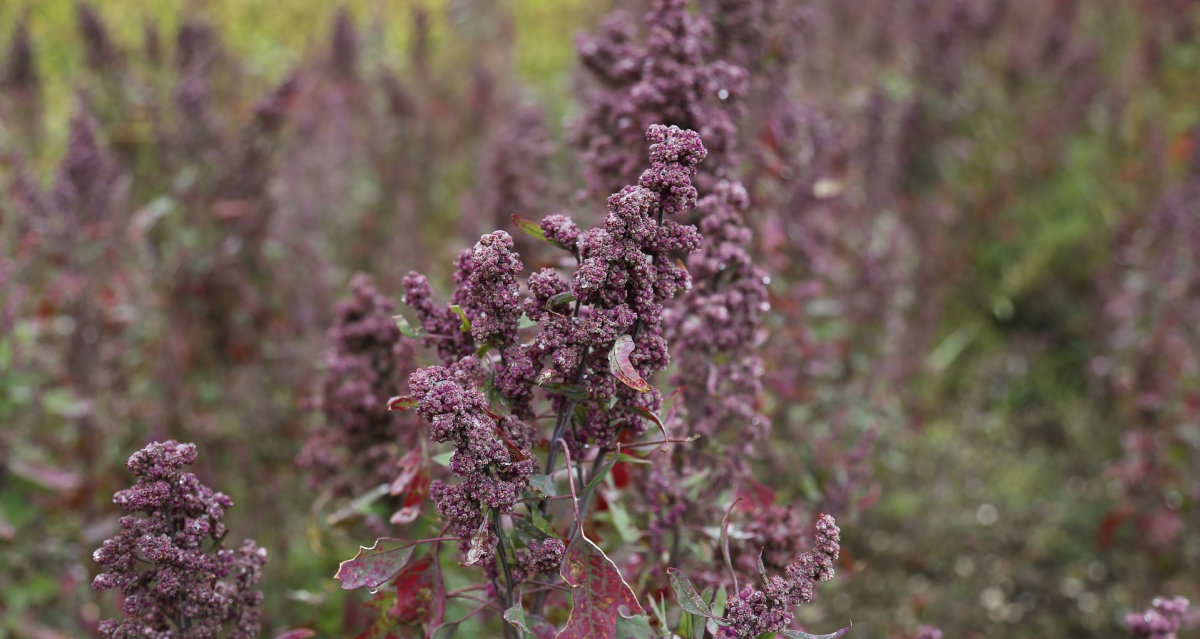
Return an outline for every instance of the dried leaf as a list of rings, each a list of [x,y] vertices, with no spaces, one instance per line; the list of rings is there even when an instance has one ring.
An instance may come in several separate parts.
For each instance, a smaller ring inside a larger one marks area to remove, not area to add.
[[[355,558],[341,562],[335,578],[342,581],[341,589],[351,590],[363,587],[376,588],[393,578],[407,565],[415,549],[416,542],[393,538],[379,538],[371,548],[361,547]]]
[[[629,387],[640,392],[647,392],[651,390],[651,386],[645,381],[631,363],[630,356],[636,348],[633,339],[630,335],[625,334],[618,337],[609,353],[609,359],[610,371],[616,378]]]
[[[573,607],[566,625],[557,635],[557,639],[617,639],[617,624],[620,617],[640,614],[644,612],[633,591],[623,579],[616,565],[590,540],[582,532],[568,549],[563,568],[563,579],[571,588]]]

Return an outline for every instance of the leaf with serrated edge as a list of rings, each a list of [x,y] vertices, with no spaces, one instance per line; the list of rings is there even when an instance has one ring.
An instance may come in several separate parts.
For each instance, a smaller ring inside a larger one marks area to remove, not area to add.
[[[779,631],[780,634],[791,639],[837,639],[847,634],[852,628],[852,622],[851,624],[832,633],[820,635],[815,635],[804,632],[805,631],[784,629]]]
[[[616,627],[623,608],[631,615],[641,614],[643,610],[633,591],[622,577],[614,562],[582,532],[569,547],[563,566],[562,578],[570,586],[573,605],[567,624],[558,634],[556,639],[617,639]]]
[[[641,376],[631,363],[630,356],[636,347],[631,335],[623,334],[616,339],[612,348],[609,353],[610,372],[620,381],[629,387],[640,392],[649,392],[652,388]]]
[[[350,590],[365,587],[376,588],[394,577],[403,569],[410,559],[415,548],[416,542],[393,538],[379,538],[372,547],[361,547],[355,558],[341,562],[335,578],[342,581],[341,589]]]
[[[689,578],[676,568],[670,567],[667,570],[671,586],[675,593],[680,608],[689,613],[709,618],[715,618],[708,605],[698,593]]]

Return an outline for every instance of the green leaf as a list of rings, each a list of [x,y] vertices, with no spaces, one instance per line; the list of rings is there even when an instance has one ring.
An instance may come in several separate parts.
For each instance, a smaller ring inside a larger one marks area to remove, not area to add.
[[[555,497],[556,493],[553,481],[548,475],[542,474],[534,474],[529,477],[529,482],[532,489],[541,497]]]
[[[589,396],[587,391],[584,387],[577,385],[554,382],[540,383],[541,387],[545,389],[550,393],[560,395],[577,402],[586,400]]]
[[[552,296],[547,300],[546,305],[548,308],[562,304],[567,304],[577,300],[571,292],[564,292]]]
[[[521,217],[513,213],[511,217],[514,224],[520,231],[534,238],[565,250],[571,250],[571,248],[555,241],[553,241],[546,237],[539,223]]]
[[[450,305],[449,309],[453,312],[458,315],[461,321],[460,326],[460,330],[463,332],[470,332],[471,328],[471,324],[467,315],[460,305]]]
[[[649,623],[649,617],[644,613],[627,617],[624,615],[619,615],[616,621],[616,637],[619,639],[655,639],[655,634]]]
[[[430,639],[454,639],[458,631],[459,623],[448,623],[440,626],[431,634]]]
[[[527,316],[523,312],[519,320],[518,329],[524,329],[539,325],[538,323]]]
[[[610,454],[607,460],[598,470],[596,474],[586,486],[583,491],[585,493],[592,491],[601,483],[614,466],[616,460],[616,456]]]
[[[341,589],[351,590],[363,587],[376,588],[393,578],[402,570],[411,558],[417,542],[393,538],[379,538],[371,548],[361,547],[355,558],[341,562],[335,578],[342,581]]]
[[[613,500],[608,503],[608,511],[611,517],[613,525],[624,542],[631,543],[636,543],[640,538],[640,532],[634,525],[630,516],[625,508],[621,505],[619,501]]]
[[[398,314],[392,317],[395,324],[403,335],[410,338],[416,338],[423,337],[425,334],[423,327],[414,327],[410,324],[405,316]]]
[[[431,461],[436,464],[442,466],[449,466],[455,451],[448,451],[431,457]]]
[[[689,613],[707,618],[715,618],[707,603],[696,591],[694,586],[690,579],[679,570],[670,566],[667,570],[672,588],[675,593],[680,608]]]
[[[609,353],[610,372],[620,381],[629,387],[640,392],[649,392],[652,388],[642,377],[630,361],[630,355],[634,352],[635,344],[632,337],[626,333],[616,339],[612,348]]]

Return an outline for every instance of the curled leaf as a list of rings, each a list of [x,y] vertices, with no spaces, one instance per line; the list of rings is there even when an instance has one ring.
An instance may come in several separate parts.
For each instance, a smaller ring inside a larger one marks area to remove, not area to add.
[[[416,399],[410,396],[396,396],[389,399],[387,403],[387,410],[392,411],[406,411],[417,406],[418,402]]]
[[[361,547],[355,558],[341,562],[335,578],[342,581],[341,588],[345,590],[351,590],[363,587],[376,588],[393,578],[406,566],[414,551],[417,542],[393,538],[379,538],[372,547]]]
[[[636,348],[633,339],[628,333],[617,337],[609,354],[610,371],[619,380],[629,387],[640,392],[647,392],[651,390],[651,386],[645,381],[631,363],[630,356]]]

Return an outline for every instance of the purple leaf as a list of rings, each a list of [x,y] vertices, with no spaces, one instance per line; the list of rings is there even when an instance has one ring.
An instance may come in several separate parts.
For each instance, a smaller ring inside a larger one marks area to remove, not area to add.
[[[413,554],[416,542],[393,538],[379,538],[371,548],[361,547],[355,558],[341,562],[335,578],[342,581],[341,589],[351,590],[363,587],[376,588],[393,578],[405,567]]]
[[[573,605],[567,624],[557,635],[557,639],[617,639],[617,619],[622,616],[630,616],[642,613],[643,609],[629,585],[624,581],[616,565],[597,546],[581,533],[568,549],[563,566],[563,580],[570,585]]]
[[[630,361],[630,356],[636,348],[632,337],[626,334],[618,337],[615,341],[609,356],[610,371],[620,381],[631,388],[640,392],[647,392],[651,390],[651,386],[645,381],[634,367]]]

